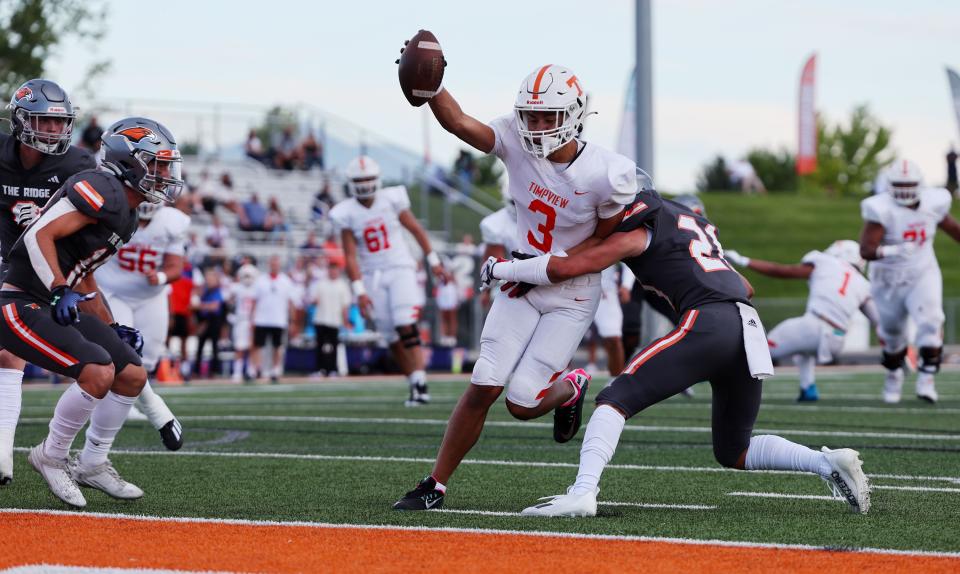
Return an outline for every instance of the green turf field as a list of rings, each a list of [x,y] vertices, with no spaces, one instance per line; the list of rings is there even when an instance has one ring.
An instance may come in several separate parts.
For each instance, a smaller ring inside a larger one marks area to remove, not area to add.
[[[845,503],[823,499],[830,491],[818,477],[785,473],[751,473],[723,470],[713,461],[709,431],[709,386],[698,384],[694,400],[672,399],[632,419],[601,485],[601,516],[594,519],[530,519],[513,515],[542,496],[561,493],[574,477],[580,438],[565,446],[553,443],[548,419],[528,424],[512,420],[501,403],[492,410],[483,438],[451,482],[444,512],[403,514],[391,510],[389,505],[428,472],[450,412],[465,382],[432,382],[433,405],[416,409],[404,409],[404,382],[357,382],[241,387],[221,386],[160,389],[184,423],[187,443],[181,453],[167,454],[156,432],[144,422],[130,423],[118,439],[113,460],[121,473],[148,493],[141,501],[121,503],[87,490],[88,511],[132,514],[538,530],[934,551],[960,551],[960,380],[960,372],[944,373],[938,382],[942,403],[932,408],[905,394],[905,403],[890,408],[879,401],[880,374],[824,374],[818,383],[823,399],[816,406],[794,404],[796,379],[786,375],[767,382],[757,431],[777,433],[810,446],[848,446],[860,450],[875,487],[870,515],[848,514]],[[0,491],[0,506],[7,508],[63,508],[28,465],[24,448],[40,442],[60,390],[34,390],[27,387],[17,445],[15,483]],[[816,498],[777,498],[732,494],[808,495]],[[593,395],[604,381],[596,380]]]

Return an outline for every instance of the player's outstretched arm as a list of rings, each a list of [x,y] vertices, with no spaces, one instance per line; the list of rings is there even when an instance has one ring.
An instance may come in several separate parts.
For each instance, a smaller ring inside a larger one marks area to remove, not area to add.
[[[879,253],[881,244],[885,231],[883,226],[879,223],[871,221],[867,221],[862,230],[860,240],[860,249],[861,257],[868,261],[877,260],[883,256]]]
[[[958,242],[960,242],[960,223],[948,213],[937,226],[953,239]]]
[[[492,128],[482,122],[463,112],[459,104],[445,88],[429,100],[429,105],[440,125],[446,130],[477,150],[487,154],[493,151],[495,143],[495,134]]]
[[[727,250],[723,257],[729,262],[740,267],[744,267],[755,271],[761,274],[775,278],[798,279],[805,279],[809,278],[813,271],[814,265],[804,263],[787,265],[774,262],[747,257],[733,250]]]
[[[352,232],[348,229],[341,230],[342,245],[345,257],[347,275],[351,282],[351,289],[356,299],[362,315],[368,319],[372,319],[372,302],[366,291],[359,268],[357,257],[357,249],[356,240]]]
[[[427,262],[435,276],[444,280],[449,279],[436,252],[433,251],[428,235],[419,222],[409,209],[400,212],[399,219],[400,223],[412,234],[425,255]]]

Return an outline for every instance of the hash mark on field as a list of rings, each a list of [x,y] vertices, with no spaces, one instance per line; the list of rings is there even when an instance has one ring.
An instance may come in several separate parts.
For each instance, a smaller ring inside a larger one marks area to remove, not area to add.
[[[872,489],[888,490],[911,491],[934,492],[945,492],[960,493],[960,489],[956,488],[936,487],[907,486],[871,485]]]
[[[727,493],[728,496],[758,497],[765,498],[777,498],[798,499],[835,501],[846,502],[846,501],[826,495],[808,495],[767,492],[744,492],[736,491]]]
[[[597,504],[603,506],[626,507],[632,507],[656,509],[669,509],[692,510],[714,510],[719,507],[715,505],[698,505],[678,504],[656,503],[643,503],[621,502],[611,502],[601,501]]]

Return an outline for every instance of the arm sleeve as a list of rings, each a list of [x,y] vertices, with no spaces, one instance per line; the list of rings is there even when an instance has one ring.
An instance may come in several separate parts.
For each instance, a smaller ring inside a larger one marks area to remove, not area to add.
[[[621,263],[620,266],[621,276],[620,287],[628,290],[632,290],[636,281],[636,277],[626,264]]]
[[[504,245],[503,239],[496,228],[495,221],[496,213],[488,216],[481,220],[480,225],[481,239],[484,244]]]
[[[949,214],[952,201],[952,197],[949,191],[943,188],[937,188],[932,191],[931,195],[935,198],[933,208],[936,214],[936,218],[938,223],[944,219]]]
[[[822,254],[821,252],[816,250],[812,250],[803,256],[800,263],[816,266],[817,263]]]
[[[504,137],[509,133],[508,130],[514,129],[514,123],[515,119],[513,115],[505,115],[495,119],[488,124],[491,129],[493,129],[495,136],[495,142],[491,153],[502,160],[506,154],[506,147],[504,141]]]

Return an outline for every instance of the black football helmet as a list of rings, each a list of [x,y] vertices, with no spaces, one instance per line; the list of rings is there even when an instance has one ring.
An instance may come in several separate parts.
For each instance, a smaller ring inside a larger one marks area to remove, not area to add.
[[[102,136],[102,166],[116,174],[130,187],[143,193],[150,203],[174,203],[185,184],[181,174],[182,158],[173,135],[161,123],[142,117],[132,117],[120,120],[109,127]]]
[[[67,94],[59,85],[52,81],[43,79],[32,79],[21,85],[14,93],[7,107],[10,111],[10,119],[13,134],[22,144],[48,155],[61,155],[67,152],[71,143],[76,111],[71,103]],[[51,132],[51,127],[57,125],[41,121],[45,118],[63,118],[59,128]]]

